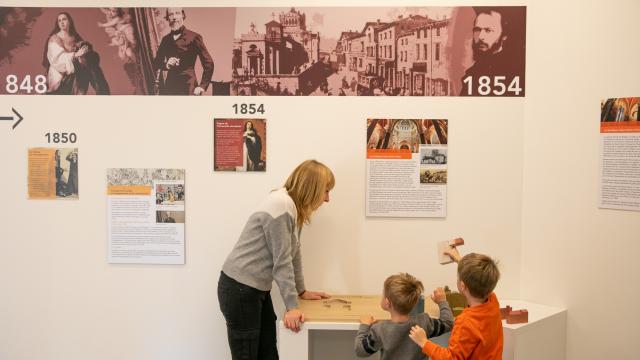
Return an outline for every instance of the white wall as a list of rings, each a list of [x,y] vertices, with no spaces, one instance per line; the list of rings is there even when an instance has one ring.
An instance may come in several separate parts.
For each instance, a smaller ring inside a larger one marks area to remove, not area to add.
[[[527,54],[527,94],[524,127],[524,165],[521,290],[524,299],[568,308],[567,333],[567,359],[638,359],[638,352],[635,346],[640,332],[640,316],[636,310],[635,301],[639,296],[640,268],[637,255],[640,250],[640,212],[597,209],[600,99],[611,97],[640,96],[638,21],[640,2],[633,0],[620,1],[561,1],[530,2],[528,9]]]
[[[0,306],[8,311],[1,316],[0,359],[39,359],[76,358],[89,354],[97,358],[144,359],[206,359],[226,350],[225,326],[215,297],[218,272],[253,207],[272,189],[280,186],[293,167],[303,159],[314,157],[326,162],[334,171],[338,181],[330,203],[321,208],[303,234],[303,258],[308,287],[338,293],[377,294],[386,275],[406,270],[421,278],[427,288],[455,282],[454,266],[441,267],[436,261],[435,242],[462,234],[469,240],[465,250],[487,251],[503,261],[504,278],[498,291],[513,298],[518,295],[521,171],[521,122],[510,119],[522,117],[522,101],[467,101],[480,114],[473,119],[465,118],[465,111],[451,99],[430,100],[403,99],[401,108],[388,99],[328,99],[324,98],[264,99],[268,115],[268,172],[264,174],[212,173],[212,116],[230,116],[233,99],[172,99],[171,104],[157,98],[89,97],[78,104],[79,98],[19,97],[10,99],[10,104],[24,113],[25,121],[14,132],[6,134],[1,146],[3,157],[3,188],[13,189],[4,196],[8,206],[2,208],[0,277],[3,289]],[[364,214],[364,158],[366,117],[370,115],[450,118],[449,215],[447,219],[365,219]],[[186,266],[107,265],[105,169],[111,167],[184,167],[186,171]],[[75,131],[79,137],[80,177],[80,201],[26,201],[27,146],[45,146],[43,134],[49,130]],[[496,121],[491,103],[506,105],[503,118]],[[502,141],[485,141],[498,132],[506,138]],[[58,113],[58,109],[82,109],[83,113]]]
[[[1,110],[16,107],[26,118],[14,132],[0,129],[0,183],[5,190],[5,206],[0,209],[0,359],[186,359],[229,359],[224,321],[217,305],[216,288],[218,272],[253,207],[272,189],[280,186],[293,167],[306,158],[317,158],[333,168],[338,181],[330,203],[322,207],[302,236],[307,287],[337,293],[377,294],[386,275],[405,270],[421,278],[427,288],[455,283],[455,267],[436,264],[435,242],[461,235],[468,241],[463,250],[488,253],[500,260],[503,276],[497,290],[500,297],[520,297],[569,307],[569,359],[588,358],[632,336],[612,333],[617,328],[630,335],[637,327],[637,321],[622,320],[622,306],[604,321],[593,316],[601,309],[612,312],[605,302],[622,292],[633,299],[639,266],[630,259],[639,244],[630,242],[638,225],[638,213],[596,210],[597,126],[600,97],[638,95],[638,41],[632,37],[638,5],[630,0],[619,13],[606,5],[586,7],[582,3],[528,2],[527,99],[407,98],[246,98],[247,102],[264,102],[268,121],[268,171],[263,174],[212,173],[212,118],[233,116],[231,105],[240,98],[68,97],[0,97]],[[365,126],[367,117],[449,118],[450,122],[448,215],[446,219],[376,219],[364,217]],[[105,169],[111,167],[177,167],[186,169],[186,266],[107,265]],[[44,134],[49,131],[76,131],[80,156],[80,201],[26,201],[27,147],[46,146]],[[290,2],[228,2],[215,5],[291,6]],[[428,5],[454,5],[491,4],[495,1],[433,2]],[[297,1],[295,5],[346,5],[340,1]],[[620,271],[620,256],[634,271]],[[607,250],[607,239],[625,246]],[[388,2],[350,1],[357,6]],[[137,2],[137,6],[163,5],[159,2]],[[55,4],[85,6],[76,0]],[[191,0],[190,6],[213,5]],[[408,5],[426,5],[418,1],[404,1]],[[606,335],[603,343],[589,340]],[[594,59],[602,53],[613,59]],[[627,21],[615,25],[620,15]]]

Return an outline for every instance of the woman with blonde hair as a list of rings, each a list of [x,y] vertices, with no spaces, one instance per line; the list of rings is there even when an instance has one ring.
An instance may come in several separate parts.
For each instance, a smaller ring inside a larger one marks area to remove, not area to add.
[[[310,223],[311,214],[324,203],[329,201],[329,194],[335,184],[334,175],[328,167],[315,160],[307,160],[297,166],[286,181],[283,188],[272,191],[249,218],[236,244],[223,265],[218,285],[218,297],[221,310],[227,322],[228,339],[233,359],[278,359],[276,343],[276,317],[270,295],[271,286],[273,281],[277,283],[286,308],[283,321],[286,327],[297,332],[305,318],[298,306],[298,299],[317,300],[330,297],[326,293],[307,290],[304,283],[299,237],[303,226]]]

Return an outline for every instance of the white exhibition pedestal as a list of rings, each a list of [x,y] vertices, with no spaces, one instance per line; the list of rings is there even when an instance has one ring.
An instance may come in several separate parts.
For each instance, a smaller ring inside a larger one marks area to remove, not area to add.
[[[502,308],[508,305],[515,310],[528,309],[529,322],[525,324],[507,324],[503,319],[504,348],[503,360],[526,360],[530,359],[563,360],[566,356],[566,320],[567,310],[528,302],[520,300],[499,300]]]
[[[529,323],[509,325],[503,320],[504,341],[503,360],[522,360],[531,359],[560,360],[565,358],[566,338],[566,309],[556,308],[518,300],[499,300],[502,307],[509,305],[515,310],[527,309],[529,314]],[[285,328],[283,322],[278,321],[278,332],[279,356],[281,360],[300,360],[309,358],[309,330],[329,330],[334,331],[339,330],[358,331],[359,323],[347,322],[305,322],[300,331],[296,333]]]

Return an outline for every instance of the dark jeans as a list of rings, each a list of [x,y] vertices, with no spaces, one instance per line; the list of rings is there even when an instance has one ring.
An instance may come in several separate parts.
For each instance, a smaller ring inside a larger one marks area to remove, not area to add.
[[[221,272],[218,285],[218,297],[221,310],[226,320],[228,339],[233,360],[278,360],[278,355],[276,344],[276,315],[273,308],[270,292],[256,289],[238,282]]]

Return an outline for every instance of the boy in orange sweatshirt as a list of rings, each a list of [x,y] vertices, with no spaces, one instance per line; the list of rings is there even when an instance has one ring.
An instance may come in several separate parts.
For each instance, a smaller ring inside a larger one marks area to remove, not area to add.
[[[457,250],[453,248],[446,253],[459,265],[457,270],[458,276],[457,285],[459,292],[465,296],[469,305],[455,320],[448,348],[443,348],[428,340],[425,332],[420,326],[414,326],[410,331],[410,337],[422,350],[424,354],[434,360],[463,359],[502,360],[503,342],[503,333],[498,300],[493,291],[498,281],[500,274],[496,264],[491,258],[485,255],[472,253],[461,258]]]

